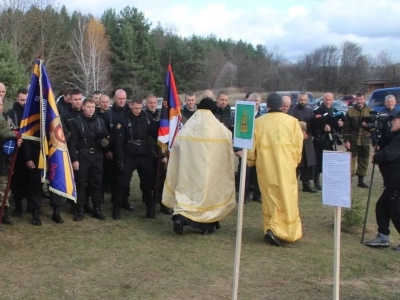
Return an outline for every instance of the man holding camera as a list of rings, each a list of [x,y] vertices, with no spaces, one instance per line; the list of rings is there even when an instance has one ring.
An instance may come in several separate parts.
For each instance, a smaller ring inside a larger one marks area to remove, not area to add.
[[[385,108],[379,112],[378,123],[380,118],[382,121],[382,128],[379,128],[379,130],[375,130],[372,134],[372,144],[376,150],[381,150],[388,145],[390,141],[392,136],[391,129],[388,122],[386,122],[386,118],[390,118],[390,117],[394,118],[399,111],[395,108],[396,104],[396,100],[394,95],[387,95],[384,102]]]
[[[74,221],[82,221],[85,213],[84,207],[86,200],[86,189],[89,185],[93,207],[92,217],[102,220],[106,219],[101,210],[102,196],[102,184],[104,151],[109,147],[108,132],[104,120],[95,114],[95,101],[90,98],[86,98],[83,102],[82,110],[83,114],[71,120],[69,130],[70,136],[68,140],[68,148],[74,172],[77,189],[77,203],[74,215]]]
[[[345,148],[349,151],[351,151],[352,157],[351,171],[353,176],[358,174],[358,182],[357,186],[363,188],[368,188],[368,185],[363,182],[368,168],[370,151],[371,137],[371,129],[366,121],[370,118],[370,113],[371,109],[365,105],[365,100],[364,93],[356,93],[356,104],[352,107],[349,108],[346,114],[346,121],[342,135],[345,143]],[[357,170],[356,167],[356,162],[357,164]]]
[[[322,171],[323,150],[336,151],[336,144],[339,140],[337,136],[337,130],[344,125],[343,118],[344,120],[344,115],[336,110],[333,106],[334,97],[332,93],[326,93],[323,97],[323,103],[313,111],[314,115],[310,122],[312,132],[313,136],[313,140],[317,163],[314,176],[314,186],[316,190],[321,190],[320,179],[320,174]]]
[[[376,238],[364,244],[371,247],[390,247],[389,237],[390,233],[389,226],[391,220],[397,230],[400,234],[400,149],[400,112],[391,120],[391,126],[392,138],[390,143],[383,149],[377,152],[373,157],[372,162],[379,165],[383,178],[385,184],[385,188],[382,194],[376,204],[376,219],[378,227],[378,234]],[[400,245],[393,247],[393,249],[400,252]]]

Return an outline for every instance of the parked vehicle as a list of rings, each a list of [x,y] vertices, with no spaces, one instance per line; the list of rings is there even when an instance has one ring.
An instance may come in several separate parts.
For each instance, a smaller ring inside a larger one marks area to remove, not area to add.
[[[345,115],[349,108],[349,107],[345,102],[338,100],[334,100],[332,106],[340,112],[343,112]]]
[[[384,105],[385,97],[388,95],[393,95],[396,99],[396,108],[400,110],[400,87],[395,87],[391,88],[388,88],[375,90],[371,95],[369,101],[369,107],[373,109],[375,111],[380,111],[385,107]]]
[[[354,95],[347,95],[343,96],[339,96],[336,100],[341,101],[345,103],[346,103],[347,106],[352,106],[355,100],[356,100],[356,96]]]

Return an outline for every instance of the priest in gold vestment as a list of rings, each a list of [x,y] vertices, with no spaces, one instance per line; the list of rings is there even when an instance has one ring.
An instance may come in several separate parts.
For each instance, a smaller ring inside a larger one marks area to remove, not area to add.
[[[177,135],[173,144],[168,164],[167,175],[163,189],[162,204],[174,210],[173,221],[174,233],[183,234],[183,227],[187,225],[201,231],[204,235],[213,233],[215,228],[219,229],[219,221],[225,218],[236,206],[234,176],[234,158],[232,142],[232,133],[221,123],[215,117],[211,111],[216,107],[213,99],[205,98],[199,103],[197,111],[191,117]]]
[[[302,148],[304,137],[301,128],[297,119],[284,113],[279,109],[282,105],[282,99],[278,94],[274,93],[269,95],[267,99],[268,113],[260,117],[255,120],[255,129],[253,149],[248,153],[247,166],[256,166],[258,181],[262,197],[262,201],[264,236],[265,241],[277,246],[283,245],[283,242],[294,242],[302,237],[302,229],[298,206],[298,189],[296,173],[296,169],[301,160]]]

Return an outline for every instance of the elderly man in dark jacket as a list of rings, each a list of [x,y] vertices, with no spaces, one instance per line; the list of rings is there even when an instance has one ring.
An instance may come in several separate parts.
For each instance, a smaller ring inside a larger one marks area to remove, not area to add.
[[[308,101],[308,95],[304,92],[299,92],[297,99],[298,103],[290,110],[289,110],[288,114],[307,124],[306,137],[303,144],[302,158],[297,170],[297,176],[300,176],[300,180],[302,181],[303,187],[302,191],[313,193],[317,191],[310,186],[310,180],[313,179],[314,167],[317,163],[316,158],[315,151],[311,134],[311,119],[315,116],[312,110],[306,106]]]

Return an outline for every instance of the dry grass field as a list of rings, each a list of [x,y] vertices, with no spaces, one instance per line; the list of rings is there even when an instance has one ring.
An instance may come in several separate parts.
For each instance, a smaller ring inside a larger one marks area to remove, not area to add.
[[[0,234],[0,268],[2,272],[0,283],[0,299],[50,300],[59,299],[77,300],[82,299],[198,299],[231,299],[237,211],[221,222],[221,229],[213,235],[203,236],[187,228],[181,237],[172,232],[172,217],[159,214],[156,220],[144,219],[145,210],[140,198],[137,176],[132,182],[130,199],[137,209],[135,212],[124,212],[122,221],[111,220],[111,205],[108,198],[103,208],[109,218],[104,222],[85,216],[84,222],[76,223],[68,213],[68,204],[63,209],[64,224],[54,224],[51,220],[51,211],[45,200],[41,228],[29,225],[30,215],[26,212],[22,218],[15,218],[16,225],[7,227]],[[333,209],[322,205],[321,193],[313,194],[299,192],[299,201],[304,237],[299,241],[282,249],[263,243],[261,207],[256,201],[245,205],[239,289],[239,299],[316,299],[332,299],[333,255]],[[357,227],[342,233],[341,290],[341,299],[400,299],[400,253],[387,249],[371,249],[360,244],[361,227]],[[375,236],[374,204],[382,190],[381,174],[377,174],[373,187],[371,211],[368,224],[367,239]],[[356,189],[355,195],[365,206],[368,190],[364,189]],[[400,243],[399,236],[393,228],[392,243]]]

